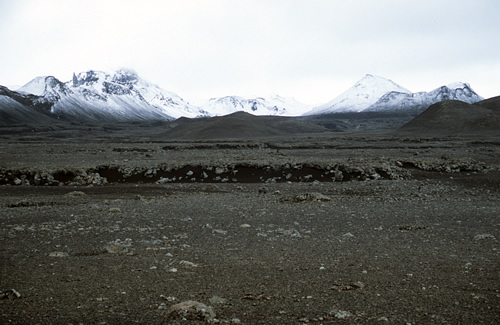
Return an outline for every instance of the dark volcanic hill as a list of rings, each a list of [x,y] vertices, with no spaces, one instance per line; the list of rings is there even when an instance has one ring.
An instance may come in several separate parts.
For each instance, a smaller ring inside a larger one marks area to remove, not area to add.
[[[182,118],[174,122],[174,126],[163,134],[163,136],[174,139],[207,139],[230,138],[257,138],[295,134],[318,133],[330,131],[329,129],[300,119],[287,117],[269,116],[257,116],[243,112],[237,112],[232,114],[218,117],[192,119]]]
[[[398,132],[405,132],[427,134],[452,135],[471,134],[500,133],[500,96],[495,97],[472,104],[454,100],[443,101],[432,105],[421,114],[400,128]]]

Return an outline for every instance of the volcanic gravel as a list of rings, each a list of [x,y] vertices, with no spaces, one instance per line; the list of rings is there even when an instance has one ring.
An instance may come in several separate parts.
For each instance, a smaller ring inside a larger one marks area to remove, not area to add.
[[[286,139],[182,142],[117,140],[60,142],[56,139],[10,140],[1,142],[0,175],[4,185],[0,186],[0,324],[190,324],[194,323],[263,324],[395,323],[400,324],[500,324],[500,142],[494,138],[432,138],[359,135]],[[290,178],[258,177],[249,181],[216,179],[215,169],[242,166],[252,166],[257,170],[287,166],[307,166],[323,171],[357,172],[344,179]],[[174,170],[186,167],[214,168],[212,178],[168,182],[148,181],[147,170]],[[102,165],[143,176],[109,179],[98,172]],[[55,172],[67,171],[68,179],[50,180]],[[92,172],[98,174],[100,182],[87,181]]]

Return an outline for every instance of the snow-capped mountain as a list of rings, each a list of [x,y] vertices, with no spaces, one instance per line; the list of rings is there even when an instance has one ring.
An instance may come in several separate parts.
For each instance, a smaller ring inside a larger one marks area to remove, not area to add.
[[[314,115],[332,113],[355,112],[398,111],[410,111],[414,113],[420,113],[432,104],[445,100],[459,100],[471,104],[483,99],[467,83],[459,82],[452,83],[446,86],[443,86],[429,92],[421,92],[413,93],[407,89],[385,78],[367,74],[352,87],[328,103],[315,108],[303,115]]]
[[[31,94],[39,96],[38,101],[52,103],[50,112],[58,117],[88,121],[99,121],[106,119],[121,121],[174,119],[182,116],[191,117],[205,116],[209,115],[202,110],[189,104],[176,94],[162,89],[142,79],[135,73],[129,70],[120,70],[110,73],[91,70],[90,71],[74,74],[72,80],[64,83],[53,77],[37,77],[24,86],[18,89],[18,93]]]
[[[331,101],[325,104],[315,108],[305,114],[306,115],[310,115],[345,112],[360,112],[376,102],[385,94],[389,92],[395,92],[411,94],[412,93],[408,90],[388,79],[381,77],[367,74],[349,89]]]
[[[5,126],[20,123],[30,123],[34,122],[41,123],[49,123],[53,121],[53,116],[49,113],[51,104],[40,100],[40,97],[35,95],[19,93],[11,90],[6,87],[0,86],[0,126]]]
[[[473,91],[468,83],[456,82],[445,86],[442,86],[429,92],[406,93],[396,92],[389,92],[384,95],[375,103],[364,110],[365,112],[376,111],[388,111],[411,110],[422,111],[431,105],[444,100],[457,100],[471,104],[483,100],[483,98]]]
[[[443,86],[429,92],[414,93],[388,79],[368,74],[360,80],[352,87],[330,102],[312,109],[292,98],[287,98],[276,95],[264,97],[247,97],[229,96],[210,99],[206,104],[199,107],[190,104],[176,94],[165,90],[140,78],[135,72],[128,70],[106,72],[90,70],[73,75],[71,81],[63,82],[52,76],[37,77],[16,91],[0,86],[0,114],[4,123],[28,121],[46,121],[54,118],[78,122],[106,122],[129,121],[168,120],[184,117],[220,116],[242,111],[255,115],[272,115],[289,116],[312,115],[345,112],[363,112],[404,110],[419,113],[436,102],[452,99],[472,104],[483,99],[473,91],[469,84],[460,82]]]
[[[287,98],[276,95],[272,95],[265,98],[264,97],[246,98],[238,96],[229,96],[211,99],[203,106],[203,110],[208,112],[213,116],[218,116],[227,115],[235,112],[242,111],[255,115],[269,115],[292,116],[296,116],[300,115],[309,109],[310,107],[297,101],[292,98]]]

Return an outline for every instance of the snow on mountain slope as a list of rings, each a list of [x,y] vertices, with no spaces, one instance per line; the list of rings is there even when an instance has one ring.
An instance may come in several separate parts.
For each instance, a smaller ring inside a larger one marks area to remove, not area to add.
[[[12,91],[4,87],[0,94],[11,98],[29,109],[33,109],[45,115],[68,120],[86,122],[139,121],[174,119],[181,117],[222,116],[242,111],[255,115],[273,115],[288,116],[311,115],[344,112],[409,110],[419,112],[439,101],[453,99],[471,103],[483,99],[470,88],[469,84],[459,82],[440,87],[432,91],[413,93],[388,79],[368,74],[361,79],[352,87],[333,100],[314,109],[293,99],[275,95],[264,97],[254,97],[250,98],[231,96],[210,99],[206,104],[199,107],[190,104],[174,93],[165,90],[140,78],[135,72],[128,70],[106,72],[90,70],[73,75],[72,80],[64,83],[51,76],[37,77],[16,91]],[[9,107],[14,107],[10,100]]]
[[[17,90],[17,92],[27,94],[32,94],[37,96],[44,97],[48,101],[55,101],[59,100],[63,96],[67,96],[72,94],[71,90],[63,83],[54,77],[50,76],[42,76],[34,79],[28,83]]]
[[[272,95],[266,98],[262,97],[248,98],[237,96],[229,96],[218,98],[211,98],[206,104],[202,106],[204,110],[208,112],[213,116],[219,116],[231,114],[239,111],[243,111],[255,115],[269,115],[292,116],[296,116],[301,114],[310,108],[306,105],[301,103],[292,98],[287,98],[276,95]]]
[[[298,101],[292,97],[284,97],[277,95],[273,95],[266,97],[266,101],[271,104],[272,107],[284,108],[284,112],[283,116],[296,116],[301,115],[307,111],[311,109],[311,105],[307,105]]]
[[[35,78],[23,86],[17,89],[18,92],[27,93],[39,96],[43,96],[46,90],[46,86],[47,86],[45,81],[47,77],[48,76],[40,76]]]
[[[176,94],[162,89],[139,78],[137,74],[128,70],[120,70],[109,73],[91,70],[73,76],[72,80],[64,83],[53,77],[38,77],[19,89],[19,92],[37,95],[53,104],[51,111],[54,115],[93,121],[99,121],[103,118],[120,121],[159,119],[174,119],[182,116],[191,117],[205,116],[209,115],[202,110],[189,104]]]
[[[331,101],[325,104],[315,108],[305,114],[306,115],[325,114],[329,113],[348,112],[359,112],[367,108],[378,100],[385,94],[389,92],[411,93],[410,91],[388,79],[381,77],[367,74],[352,87]]]
[[[386,111],[415,110],[421,112],[431,105],[438,102],[446,100],[457,100],[471,104],[484,99],[471,88],[469,84],[461,82],[456,82],[448,85],[440,87],[429,92],[408,93],[394,92],[389,92],[384,95],[376,102],[366,109],[363,112]]]
[[[53,122],[53,118],[49,112],[50,104],[39,100],[39,97],[34,95],[23,93],[19,93],[11,90],[6,87],[0,86],[0,126],[6,126],[14,124],[33,123],[37,122],[48,123]]]
[[[270,115],[293,116],[299,115],[307,110],[308,106],[299,102],[292,98],[287,98],[276,95],[272,95],[267,98],[260,97],[250,98],[246,98],[238,96],[229,96],[218,98],[211,98],[203,107],[204,111],[210,112],[211,116],[219,116],[231,114],[239,111],[243,111],[255,115]]]
[[[88,101],[104,110],[113,110],[117,113],[125,116],[132,113],[132,115],[138,117],[142,114],[144,118],[156,117],[177,118],[182,116],[191,117],[206,116],[206,113],[188,103],[175,93],[164,90],[159,87],[139,78],[137,74],[129,70],[119,70],[113,73],[108,73],[92,70],[74,75],[72,81],[67,83],[74,92],[79,94]],[[140,111],[134,112],[134,108],[140,109]]]

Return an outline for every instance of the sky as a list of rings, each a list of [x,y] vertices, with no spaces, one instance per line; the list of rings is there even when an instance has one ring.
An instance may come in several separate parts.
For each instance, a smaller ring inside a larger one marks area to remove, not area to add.
[[[307,104],[323,104],[338,96],[368,73],[385,77],[414,92],[431,90],[456,81],[467,82],[480,95],[486,98],[500,95],[500,1],[495,0],[183,0],[0,0],[0,86],[23,85],[38,76],[52,75],[62,81],[69,81],[74,73],[91,70],[133,69],[144,79],[195,103],[211,98],[231,95],[248,96],[266,96],[273,94],[290,97]]]

